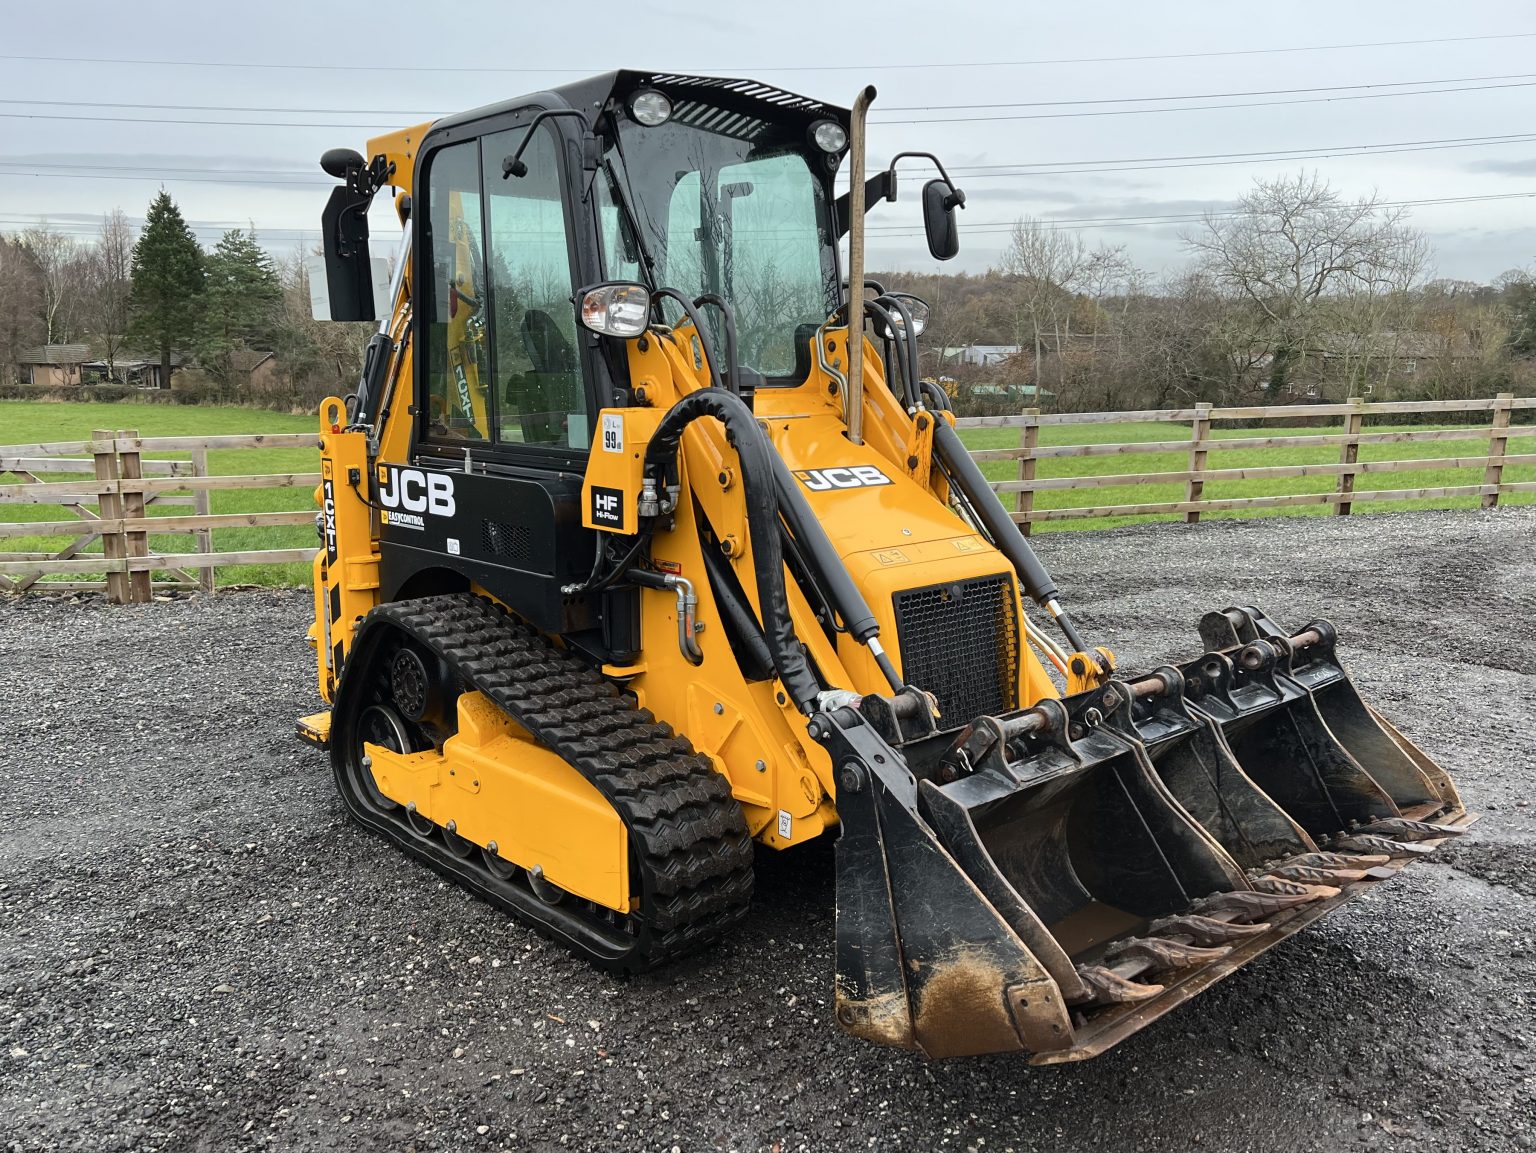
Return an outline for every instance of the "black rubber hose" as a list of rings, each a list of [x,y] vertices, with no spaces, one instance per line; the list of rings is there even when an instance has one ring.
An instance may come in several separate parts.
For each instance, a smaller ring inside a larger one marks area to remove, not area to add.
[[[921,393],[921,387],[919,363],[916,347],[916,334],[911,311],[899,297],[885,296],[876,301],[880,306],[894,310],[902,317],[903,325],[899,334],[893,333],[897,338],[897,346],[904,355],[904,377],[907,383],[905,392],[906,406],[910,410],[917,406]]]
[[[652,298],[668,298],[674,300],[694,327],[700,342],[700,347],[710,378],[711,387],[718,389],[722,388],[722,381],[719,367],[719,359],[711,350],[709,335],[697,310],[692,301],[676,290],[666,287],[653,290]]]
[[[778,531],[779,495],[762,478],[776,476],[775,463],[781,471],[785,465],[769,444],[748,405],[722,388],[692,392],[674,404],[662,419],[647,448],[644,466],[648,478],[662,471],[668,484],[677,484],[677,458],[682,431],[696,419],[709,416],[721,422],[738,455],[764,634],[776,671],[798,707],[808,714],[815,710],[816,697],[821,688],[802,651],[789,614],[782,547]]]
[[[736,650],[742,670],[749,680],[763,681],[771,678],[775,671],[772,655],[761,626],[746,602],[744,593],[729,564],[717,548],[701,540],[701,553],[711,589],[715,599],[715,606],[731,639],[731,647]]]
[[[779,455],[772,451],[771,465],[777,490],[780,513],[803,552],[807,554],[814,570],[814,578],[825,591],[848,632],[862,644],[879,634],[879,624],[827,535],[824,527],[811,509],[800,487]]]
[[[966,449],[957,432],[942,417],[935,420],[934,446],[942,466],[993,542],[1012,564],[1027,594],[1038,604],[1048,610],[1075,651],[1087,652],[1084,641],[1072,621],[1055,601],[1059,590],[1028,542],[1003,506]]]
[[[896,352],[896,369],[901,381],[900,393],[904,406],[909,409],[915,406],[914,383],[909,375],[909,360],[901,327],[894,320],[890,311],[884,306],[885,302],[866,302],[866,312],[884,324],[891,334]],[[892,365],[886,365],[888,382]]]
[[[739,358],[736,323],[734,309],[723,297],[715,293],[704,293],[694,300],[695,307],[712,306],[719,310],[722,316],[726,343],[725,364],[722,374],[726,387],[737,396],[741,395]]]
[[[1028,595],[1042,606],[1057,596],[1059,590],[967,451],[958,434],[945,419],[935,420],[934,446],[944,467],[997,546],[1014,566]]]

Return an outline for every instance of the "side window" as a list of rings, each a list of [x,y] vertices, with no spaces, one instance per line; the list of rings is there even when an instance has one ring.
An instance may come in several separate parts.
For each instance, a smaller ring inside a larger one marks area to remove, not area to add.
[[[591,437],[572,296],[573,286],[556,139],[551,131],[541,128],[522,156],[528,170],[524,176],[500,179],[501,159],[515,151],[527,131],[520,127],[483,138],[487,171],[498,175],[487,182],[492,329],[494,336],[499,439],[504,443],[552,446],[584,451],[590,448]]]
[[[470,141],[442,149],[431,158],[428,182],[429,214],[427,243],[432,269],[427,339],[428,409],[425,434],[433,440],[489,441],[491,433],[490,367],[489,362],[479,151],[477,143]]]

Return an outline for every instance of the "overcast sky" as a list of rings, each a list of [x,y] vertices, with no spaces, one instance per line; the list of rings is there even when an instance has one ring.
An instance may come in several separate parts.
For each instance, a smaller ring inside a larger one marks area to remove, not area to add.
[[[268,248],[313,241],[329,183],[315,163],[324,148],[362,145],[369,135],[620,66],[750,76],[845,106],[863,82],[877,85],[871,160],[911,147],[940,153],[968,195],[960,257],[947,267],[981,271],[999,257],[1011,222],[1022,215],[1083,222],[1090,243],[1124,244],[1137,263],[1156,271],[1181,262],[1177,216],[1226,207],[1256,179],[1313,167],[1349,196],[1379,191],[1388,201],[1474,200],[1413,206],[1412,222],[1431,236],[1438,275],[1486,281],[1536,255],[1536,7],[1528,0],[1297,0],[1278,8],[1193,0],[1066,5],[941,2],[842,5],[794,0],[704,6],[679,0],[568,3],[270,0],[256,7],[148,0],[138,2],[7,3],[0,55],[0,230],[14,231],[45,216],[57,227],[91,233],[104,210],[120,206],[136,222],[162,182],[208,246],[224,229],[252,223]],[[871,212],[870,267],[933,268],[917,232],[918,204],[911,196]]]

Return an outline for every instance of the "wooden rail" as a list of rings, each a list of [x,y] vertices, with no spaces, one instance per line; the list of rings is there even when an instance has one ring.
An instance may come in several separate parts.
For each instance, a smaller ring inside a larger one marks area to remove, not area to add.
[[[1536,436],[1536,428],[1525,431],[1510,424],[1514,412],[1536,409],[1536,399],[1503,394],[1484,400],[1370,403],[1363,400],[1314,405],[1215,407],[1201,403],[1193,408],[1126,412],[1046,414],[1031,409],[1018,415],[962,418],[955,422],[960,429],[1000,428],[1019,429],[1020,447],[977,449],[970,454],[979,462],[1018,461],[1017,479],[992,482],[995,492],[1014,496],[1013,516],[1027,534],[1035,522],[1178,513],[1192,524],[1205,512],[1330,505],[1336,515],[1348,515],[1358,502],[1479,496],[1483,508],[1496,508],[1502,495],[1536,492],[1536,482],[1505,480],[1506,467],[1536,464],[1536,453],[1510,453],[1507,445],[1512,436]],[[1189,426],[1187,436],[1152,441],[1041,446],[1041,428],[1096,425],[1121,422],[1164,422]],[[1187,453],[1187,467],[1174,471],[1104,472],[1081,476],[1039,477],[1037,462],[1093,457],[1124,457],[1147,453]],[[1039,509],[1036,498],[1041,493],[1157,484],[1184,485],[1184,500]],[[1338,463],[1290,464],[1240,468],[1213,466],[1212,455],[1232,450],[1338,447]],[[1313,477],[1335,477],[1334,491],[1212,499],[1206,485],[1232,481]],[[1430,470],[1482,469],[1481,484],[1391,489],[1356,489],[1356,478],[1362,475]],[[1361,446],[1446,441],[1477,441],[1476,450],[1447,457],[1361,461]],[[1487,422],[1452,428],[1370,431],[1365,421],[1376,416],[1487,414]],[[1250,435],[1214,437],[1211,428],[1224,422],[1319,420],[1338,420],[1341,431],[1273,434],[1258,428]]]
[[[215,567],[310,561],[314,547],[215,550],[212,533],[220,529],[305,526],[314,524],[314,509],[212,514],[210,496],[213,491],[294,488],[296,505],[308,504],[307,491],[320,483],[319,473],[210,474],[208,453],[214,449],[317,448],[317,436],[308,434],[140,437],[133,430],[98,430],[90,440],[0,446],[0,477],[10,473],[15,481],[0,484],[0,505],[60,504],[70,518],[42,520],[0,520],[0,540],[76,534],[73,540],[55,551],[0,551],[0,591],[104,589],[113,603],[143,603],[158,589],[213,590]],[[191,538],[188,551],[156,552],[149,547],[149,535],[184,534]],[[188,514],[151,515],[152,505],[191,507]],[[105,582],[44,580],[58,576],[104,576]],[[146,452],[188,453],[190,459],[148,459]]]

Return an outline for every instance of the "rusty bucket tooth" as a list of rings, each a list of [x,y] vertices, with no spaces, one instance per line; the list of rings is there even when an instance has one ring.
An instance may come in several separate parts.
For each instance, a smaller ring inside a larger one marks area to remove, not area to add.
[[[1434,851],[1434,846],[1397,841],[1383,836],[1359,833],[1334,837],[1329,844],[1330,849],[1346,852],[1358,851],[1373,854],[1384,854],[1391,858],[1426,855]]]
[[[1318,852],[1301,855],[1287,860],[1284,864],[1329,869],[1343,868],[1348,869],[1364,869],[1374,866],[1387,864],[1390,859],[1386,854],[1375,854]]]
[[[1154,998],[1165,990],[1162,984],[1140,982],[1126,978],[1109,967],[1100,965],[1081,965],[1077,967],[1078,976],[1091,994],[1087,1004],[1103,1004],[1130,1003]]]
[[[1191,914],[1161,918],[1153,921],[1148,927],[1149,935],[1160,937],[1187,936],[1195,945],[1212,946],[1230,944],[1249,937],[1260,935],[1272,927],[1267,923],[1240,924],[1210,917]]]
[[[1356,834],[1379,835],[1401,842],[1415,842],[1461,835],[1466,830],[1462,827],[1445,825],[1402,818],[1385,818],[1357,826],[1351,831]]]
[[[1365,879],[1370,875],[1367,869],[1344,867],[1329,867],[1305,865],[1288,862],[1269,871],[1268,876],[1275,877],[1307,884],[1336,885],[1358,881]]]
[[[1289,894],[1261,892],[1251,889],[1217,893],[1191,903],[1191,911],[1198,915],[1217,917],[1229,916],[1242,918],[1249,923],[1254,923],[1294,907],[1305,904],[1314,899],[1308,891]]]
[[[1336,886],[1295,881],[1281,877],[1266,875],[1252,880],[1251,884],[1255,890],[1277,896],[1299,896],[1303,898],[1303,902],[1329,899],[1338,895],[1340,891]]]
[[[1106,952],[1107,959],[1146,962],[1155,971],[1177,970],[1218,960],[1232,951],[1230,946],[1204,947],[1161,937],[1131,937],[1115,942]]]

